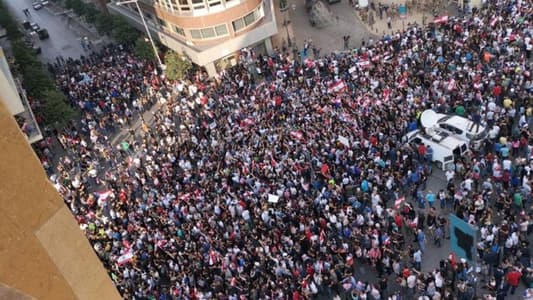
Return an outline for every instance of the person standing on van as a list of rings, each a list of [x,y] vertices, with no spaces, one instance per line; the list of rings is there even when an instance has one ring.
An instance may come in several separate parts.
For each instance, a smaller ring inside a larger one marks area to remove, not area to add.
[[[418,149],[418,159],[419,161],[423,161],[424,157],[425,159],[426,153],[426,147],[423,143],[419,143],[421,144],[419,145],[417,151]]]
[[[426,149],[425,159],[426,159],[427,164],[431,164],[433,157],[433,150],[431,146],[429,144]]]

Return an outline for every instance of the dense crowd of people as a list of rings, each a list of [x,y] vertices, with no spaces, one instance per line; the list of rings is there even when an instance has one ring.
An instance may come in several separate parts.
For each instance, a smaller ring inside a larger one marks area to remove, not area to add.
[[[81,122],[55,133],[65,153],[54,166],[52,149],[46,148],[40,154],[55,186],[62,195],[125,299],[307,299],[472,299],[482,287],[487,299],[503,299],[522,283],[528,287],[533,281],[533,270],[528,237],[533,227],[531,204],[532,171],[530,130],[533,125],[531,59],[533,10],[529,1],[500,0],[459,19],[451,17],[444,25],[415,26],[354,51],[299,60],[280,52],[271,56],[257,55],[251,50],[242,51],[241,64],[210,79],[200,70],[187,79],[172,82],[157,74],[150,63],[141,61],[112,45],[99,54],[53,66],[59,85],[73,105],[82,111]],[[426,189],[426,181],[432,176],[431,159],[402,143],[405,133],[418,126],[419,116],[426,109],[480,119],[491,133],[480,149],[473,149],[467,157],[456,157],[455,169],[446,171],[447,180],[437,192]],[[421,271],[427,251],[440,246],[449,235],[447,213],[451,212],[480,229],[476,267],[453,255],[443,258],[432,272]],[[135,128],[135,117],[157,104],[151,120],[141,118],[139,128]],[[125,140],[114,146],[111,134],[126,130]],[[361,275],[361,267],[376,271],[377,278]]]

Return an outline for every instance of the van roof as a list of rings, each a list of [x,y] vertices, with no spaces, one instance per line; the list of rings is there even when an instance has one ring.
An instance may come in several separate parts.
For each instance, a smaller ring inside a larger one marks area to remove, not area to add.
[[[417,136],[424,141],[425,144],[429,144],[432,147],[441,147],[453,150],[454,149],[463,145],[467,143],[466,142],[456,137],[445,131],[434,128],[431,128],[428,133],[424,133],[419,130],[417,130],[409,134],[409,138],[410,140],[413,136]]]
[[[461,129],[470,133],[472,133],[476,134],[483,131],[485,127],[481,125],[476,127],[473,121],[469,119],[459,116],[454,115],[438,114],[439,118],[438,123],[446,123],[452,125],[457,128]],[[473,129],[477,129],[476,133]]]

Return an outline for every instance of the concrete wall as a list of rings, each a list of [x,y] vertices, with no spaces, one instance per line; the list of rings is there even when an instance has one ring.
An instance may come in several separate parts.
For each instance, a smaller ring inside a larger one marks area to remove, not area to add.
[[[67,299],[121,299],[114,285],[80,229],[59,195],[49,182],[39,161],[27,142],[26,139],[2,101],[0,101],[0,163],[0,177],[3,181],[0,185],[0,282],[33,298],[54,300]]]

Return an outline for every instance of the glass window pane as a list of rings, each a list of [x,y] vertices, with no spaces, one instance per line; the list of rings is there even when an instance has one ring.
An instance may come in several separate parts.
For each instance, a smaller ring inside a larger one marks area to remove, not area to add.
[[[237,20],[236,20],[232,22],[233,24],[234,31],[238,31],[244,28],[245,26],[243,19],[239,19]]]
[[[185,36],[185,32],[184,32],[183,28],[176,26],[175,25],[175,29],[176,33],[181,34],[179,35]]]
[[[200,30],[192,29],[191,31],[190,29],[191,37],[194,39],[202,39]]]
[[[249,14],[244,17],[244,21],[246,25],[247,26],[251,24],[255,21],[255,17],[254,12],[253,12]]]
[[[188,0],[179,0],[179,4],[182,5],[188,5]]]
[[[220,1],[216,1],[214,2],[209,2],[209,7],[213,7],[221,4],[221,3]]]
[[[204,39],[211,38],[215,37],[215,32],[213,28],[211,27],[209,28],[207,28],[201,29],[201,32],[202,36]]]
[[[228,33],[227,29],[226,24],[221,24],[223,25],[219,25],[215,27],[215,29],[217,36],[223,36],[228,34]]]

